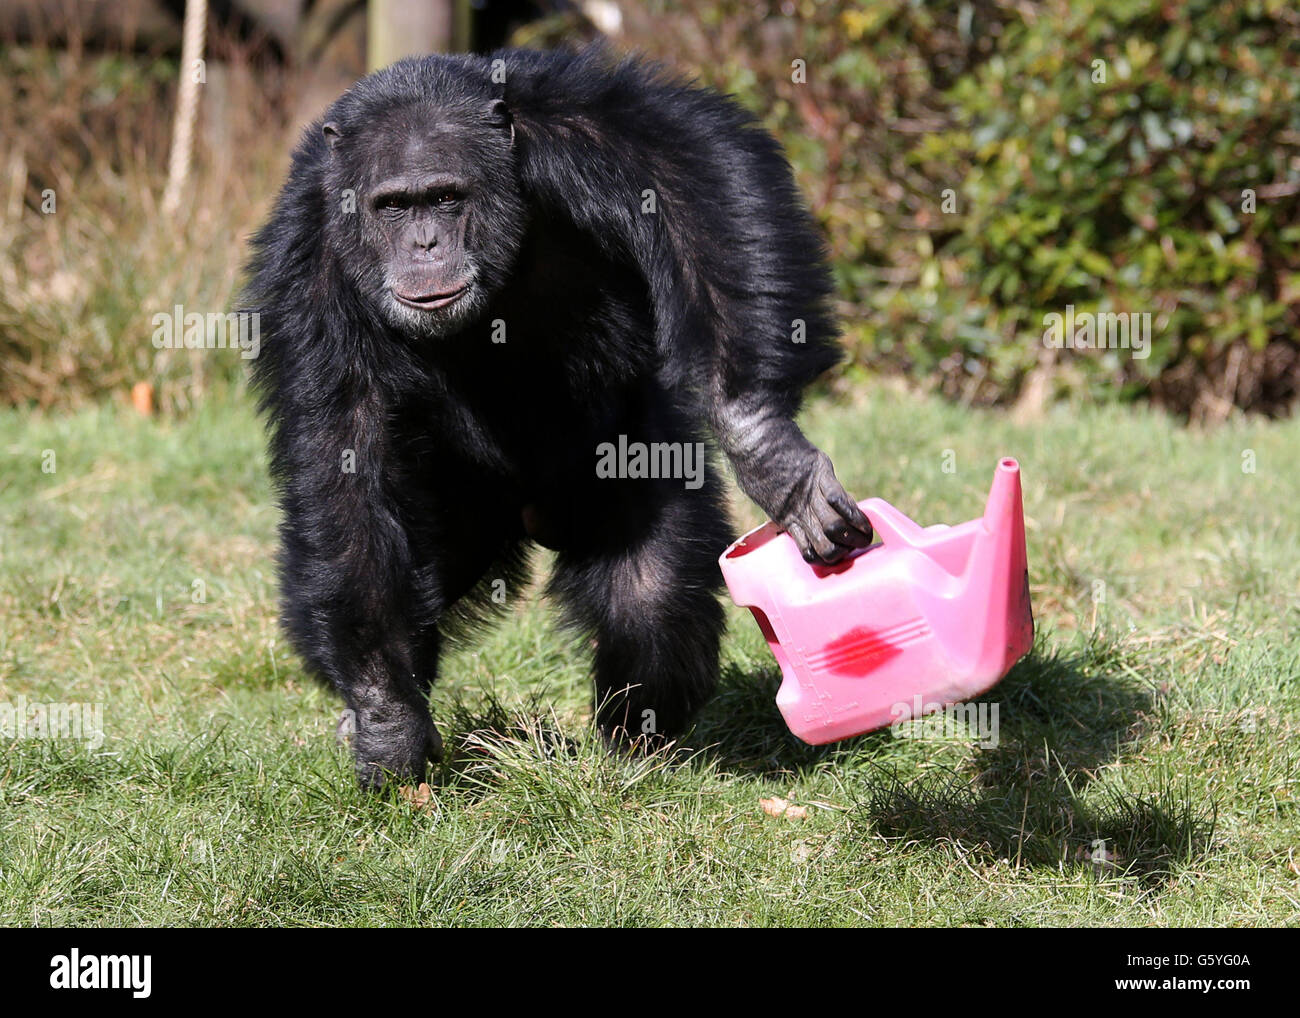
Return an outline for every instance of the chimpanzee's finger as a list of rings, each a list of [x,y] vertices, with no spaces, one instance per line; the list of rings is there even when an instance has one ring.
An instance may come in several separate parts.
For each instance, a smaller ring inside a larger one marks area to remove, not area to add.
[[[847,522],[838,517],[823,526],[823,532],[827,538],[847,551],[852,549],[869,547],[873,540],[873,534],[869,532],[865,533],[853,527]]]
[[[791,523],[784,528],[786,533],[793,539],[803,558],[806,562],[813,563],[817,561],[817,555],[798,523]]]
[[[871,523],[852,498],[845,490],[841,487],[838,491],[833,491],[826,497],[829,503],[849,525],[866,537],[868,544],[874,537],[874,532]]]
[[[799,523],[792,523],[787,529],[799,548],[803,559],[811,564],[829,563],[837,560],[848,550],[841,548],[819,531],[813,528],[806,528]]]

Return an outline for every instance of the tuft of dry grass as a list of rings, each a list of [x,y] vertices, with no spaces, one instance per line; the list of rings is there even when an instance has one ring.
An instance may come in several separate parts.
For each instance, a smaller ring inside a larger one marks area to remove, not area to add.
[[[206,61],[193,165],[182,208],[174,217],[161,214],[178,70],[174,60],[128,53],[84,53],[71,48],[0,47],[0,133],[8,142],[0,182],[0,401],[15,405],[72,405],[107,395],[125,402],[137,381],[153,383],[161,410],[187,409],[214,387],[241,375],[244,366],[237,351],[155,349],[153,316],[179,306],[205,314],[231,310],[248,237],[261,217],[288,160],[283,80],[277,69],[256,65],[228,44],[219,47],[224,59]]]

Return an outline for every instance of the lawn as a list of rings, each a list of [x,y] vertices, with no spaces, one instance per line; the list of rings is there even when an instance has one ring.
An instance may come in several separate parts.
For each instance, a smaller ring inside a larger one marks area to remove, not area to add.
[[[1000,708],[997,746],[966,738],[897,738],[888,730],[830,747],[807,748],[787,732],[773,702],[779,674],[748,615],[732,607],[720,688],[679,756],[631,762],[606,758],[589,732],[585,648],[554,629],[550,607],[535,595],[476,644],[453,651],[434,695],[434,713],[452,752],[424,794],[363,795],[334,733],[341,705],[307,678],[275,625],[274,508],[265,471],[261,428],[245,396],[223,397],[181,419],[150,420],[111,406],[58,416],[0,413],[0,702],[102,704],[102,738],[0,738],[0,923],[46,925],[842,925],[846,924],[1101,925],[1283,924],[1300,922],[1300,647],[1293,637],[1300,626],[1300,423],[1236,422],[1201,433],[1139,408],[1062,409],[1031,425],[870,386],[869,401],[814,404],[804,422],[856,496],[880,495],[925,524],[977,516],[999,454],[1021,459],[1037,646],[986,699]],[[738,520],[757,523],[754,507],[736,498]]]

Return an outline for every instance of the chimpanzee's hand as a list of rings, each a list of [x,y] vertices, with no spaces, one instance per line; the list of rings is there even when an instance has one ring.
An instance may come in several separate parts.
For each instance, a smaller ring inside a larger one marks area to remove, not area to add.
[[[807,440],[793,420],[767,407],[750,408],[737,401],[714,409],[714,431],[733,466],[741,488],[783,529],[790,534],[807,562],[835,563],[853,550],[870,546],[874,535],[870,522],[837,480],[830,458]]]
[[[836,478],[831,461],[825,453],[811,447],[811,457],[802,476],[791,491],[775,520],[794,540],[805,560],[809,562],[835,563],[855,549],[869,546],[874,538],[871,524]]]
[[[404,784],[417,784],[424,780],[427,764],[442,759],[442,740],[429,715],[427,707],[408,704],[395,698],[378,701],[373,695],[367,695],[355,710],[346,711],[339,727],[339,736],[350,736],[359,780],[363,787],[381,789],[391,777]]]

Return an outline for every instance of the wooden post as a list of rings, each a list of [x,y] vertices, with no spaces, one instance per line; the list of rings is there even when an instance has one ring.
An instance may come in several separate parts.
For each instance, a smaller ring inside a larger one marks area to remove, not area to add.
[[[444,52],[467,48],[468,6],[459,0],[369,0],[367,20],[367,59],[369,70],[376,70],[407,56]]]

